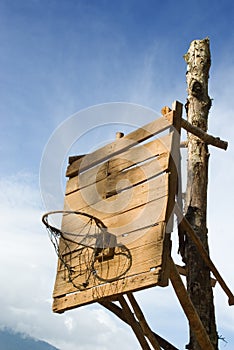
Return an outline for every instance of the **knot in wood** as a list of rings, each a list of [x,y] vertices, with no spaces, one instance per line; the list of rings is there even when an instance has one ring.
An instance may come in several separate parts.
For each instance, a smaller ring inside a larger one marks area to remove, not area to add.
[[[191,90],[193,96],[197,97],[197,98],[202,96],[203,92],[202,84],[198,81],[194,81],[192,85]]]

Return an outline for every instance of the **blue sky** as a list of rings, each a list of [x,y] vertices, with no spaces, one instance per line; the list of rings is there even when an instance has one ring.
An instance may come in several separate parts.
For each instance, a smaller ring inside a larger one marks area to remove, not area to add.
[[[0,60],[1,74],[0,85],[1,143],[0,147],[1,161],[0,168],[1,228],[0,232],[2,244],[0,259],[3,270],[0,274],[1,280],[7,279],[0,293],[2,301],[0,323],[52,342],[63,350],[74,350],[78,341],[81,350],[102,349],[112,336],[119,335],[115,350],[123,347],[128,339],[128,350],[136,349],[137,345],[131,332],[117,320],[95,305],[70,312],[62,316],[54,315],[50,312],[52,290],[56,265],[54,253],[40,221],[41,214],[45,210],[40,195],[39,181],[40,163],[43,152],[51,135],[68,117],[84,109],[97,104],[122,101],[143,105],[159,112],[162,106],[171,104],[176,99],[186,103],[186,65],[183,58],[192,40],[210,37],[212,61],[209,90],[213,103],[209,120],[209,132],[229,141],[229,148],[227,152],[211,148],[209,196],[209,235],[212,257],[229,283],[234,287],[232,260],[233,226],[231,222],[233,204],[232,200],[234,171],[233,160],[234,149],[232,143],[234,139],[233,122],[234,64],[234,32],[232,28],[234,17],[234,6],[232,1],[160,1],[155,0],[83,1],[28,0],[14,1],[0,0]],[[187,342],[186,323],[177,306],[172,292],[159,290],[161,303],[156,301],[152,291],[141,293],[139,297],[155,331],[159,331],[181,349]],[[229,344],[220,344],[220,348],[232,349],[234,345],[234,314],[220,288],[216,287],[215,294],[217,305],[217,322],[221,333],[227,340]],[[80,120],[82,131],[99,122],[98,117],[91,120]],[[124,123],[141,125],[150,120],[139,119],[135,121],[133,116]],[[178,332],[173,331],[173,325],[169,319],[178,318]],[[86,148],[95,147],[99,139],[92,138]],[[110,117],[109,122],[124,122]],[[104,336],[96,341],[97,332]],[[159,321],[157,307],[163,316]],[[92,329],[93,336],[88,335]]]

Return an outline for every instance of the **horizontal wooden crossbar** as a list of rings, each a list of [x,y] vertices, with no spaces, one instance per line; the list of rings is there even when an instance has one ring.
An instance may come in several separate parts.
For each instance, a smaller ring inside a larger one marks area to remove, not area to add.
[[[198,137],[206,143],[222,149],[226,150],[228,146],[228,142],[224,141],[219,138],[208,134],[201,129],[193,125],[186,120],[182,118],[181,121],[181,125],[184,129]]]
[[[226,141],[221,140],[219,137],[215,137],[207,133],[200,128],[193,125],[186,120],[182,118],[181,119],[181,127],[183,128],[190,133],[191,133],[196,136],[202,140],[207,144],[213,145],[213,146],[226,150],[228,146],[228,142]],[[169,107],[165,106],[166,107],[163,107],[161,111],[163,115],[167,115],[171,110]],[[185,144],[182,143],[183,147]]]
[[[95,165],[107,160],[112,157],[125,151],[136,145],[140,142],[142,142],[157,134],[162,132],[170,127],[173,123],[175,111],[171,111],[171,112],[140,128],[119,139],[118,139],[107,145],[97,150],[92,153],[86,155],[78,168],[80,173],[90,168]],[[67,177],[71,177],[76,171],[77,167],[77,163],[80,160],[76,160],[68,167],[66,175]]]

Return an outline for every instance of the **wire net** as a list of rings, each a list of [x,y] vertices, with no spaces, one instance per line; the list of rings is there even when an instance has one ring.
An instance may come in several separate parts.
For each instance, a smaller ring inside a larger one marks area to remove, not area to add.
[[[54,211],[46,214],[41,218],[47,229],[49,236],[59,260],[59,268],[64,274],[64,279],[71,283],[77,290],[83,290],[89,286],[97,284],[97,281],[106,283],[115,281],[126,275],[132,264],[131,254],[128,248],[124,245],[117,242],[116,236],[108,232],[107,228],[102,221],[97,218],[83,212],[67,211]],[[58,229],[58,222],[57,218],[58,214],[62,220],[62,229]],[[56,226],[51,224],[52,221],[57,221]]]

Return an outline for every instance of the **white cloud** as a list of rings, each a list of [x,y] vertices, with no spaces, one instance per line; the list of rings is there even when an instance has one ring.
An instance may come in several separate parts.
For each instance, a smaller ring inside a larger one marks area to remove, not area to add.
[[[34,179],[28,174],[18,174],[18,175],[0,179],[0,208],[2,216],[0,223],[1,244],[0,249],[0,278],[1,282],[0,297],[1,312],[0,317],[0,326],[7,326],[13,329],[50,342],[62,350],[76,350],[78,345],[80,350],[89,350],[93,349],[108,350],[111,343],[113,349],[118,349],[124,346],[126,350],[136,349],[136,342],[129,329],[116,319],[111,316],[107,311],[97,305],[90,306],[71,311],[61,315],[53,314],[51,308],[52,302],[51,298],[56,269],[56,257],[44,227],[40,221],[42,214],[40,206],[40,193],[34,183]],[[116,341],[112,345],[112,336],[116,336]]]

